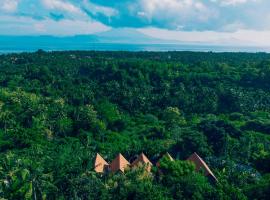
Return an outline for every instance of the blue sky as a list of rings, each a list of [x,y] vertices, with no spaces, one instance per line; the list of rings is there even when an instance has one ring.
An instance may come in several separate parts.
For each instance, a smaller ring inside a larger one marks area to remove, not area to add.
[[[125,27],[134,28],[146,34],[157,37],[167,39],[174,39],[184,41],[200,41],[198,42],[217,41],[227,42],[234,41],[242,41],[260,45],[270,45],[270,0],[0,0],[0,35],[66,35],[89,34],[108,30],[112,28],[121,28]]]

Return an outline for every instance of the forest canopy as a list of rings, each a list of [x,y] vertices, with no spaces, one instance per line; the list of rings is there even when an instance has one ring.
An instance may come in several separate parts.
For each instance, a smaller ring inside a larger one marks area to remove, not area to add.
[[[34,53],[25,53],[0,55],[0,199],[150,199],[268,199],[270,194],[270,54],[260,53],[164,52],[99,52],[91,51],[49,52],[39,51]],[[156,161],[168,151],[177,161],[163,160],[161,169],[153,168],[152,172],[146,175],[145,170],[140,168],[121,173],[101,175],[94,172],[93,164],[96,153],[100,153],[107,160],[112,160],[118,153],[122,153],[130,162],[143,151],[151,160]],[[213,184],[185,160],[195,151],[209,164],[219,181]]]

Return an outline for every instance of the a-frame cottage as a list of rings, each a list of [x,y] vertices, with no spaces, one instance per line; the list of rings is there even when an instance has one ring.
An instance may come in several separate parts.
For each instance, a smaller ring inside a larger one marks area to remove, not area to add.
[[[95,162],[94,170],[98,173],[113,172],[119,172],[119,171],[124,173],[125,169],[131,167],[146,166],[146,168],[145,168],[147,172],[150,172],[153,165],[150,160],[146,157],[144,153],[141,153],[131,164],[125,159],[121,153],[119,153],[113,161],[109,164],[97,153],[96,157]],[[217,179],[213,173],[205,162],[197,153],[193,153],[187,160],[195,164],[196,170],[197,171],[202,171],[206,177],[208,177],[211,181],[215,182],[219,181]],[[169,153],[167,153],[163,155],[161,159],[165,157],[166,158],[171,161],[175,161]],[[159,169],[160,165],[159,161],[155,164]]]
[[[119,153],[115,159],[111,162],[110,166],[110,170],[111,172],[115,172],[119,171],[124,172],[125,169],[130,166],[130,163],[125,159],[121,153]]]
[[[205,176],[207,176],[211,181],[215,181],[215,182],[219,181],[217,179],[206,163],[204,161],[197,153],[193,153],[187,160],[188,160],[194,163],[196,168],[196,171],[200,171],[202,170]]]
[[[95,160],[94,169],[97,173],[103,173],[107,170],[109,165],[100,155],[100,154],[97,153]]]
[[[145,155],[146,154],[142,153],[136,158],[138,159],[136,159],[132,162],[131,166],[134,167],[141,165],[145,165],[146,166],[146,170],[149,172],[150,172],[153,164],[151,162]]]

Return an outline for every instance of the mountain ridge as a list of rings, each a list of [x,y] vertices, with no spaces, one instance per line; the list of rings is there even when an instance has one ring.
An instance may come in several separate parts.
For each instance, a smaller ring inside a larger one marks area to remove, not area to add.
[[[95,43],[112,43],[135,44],[164,44],[177,43],[177,41],[171,40],[165,40],[152,37],[144,34],[136,30],[128,29],[111,29],[111,30],[94,34],[85,34],[70,36],[64,36],[42,35],[32,35],[34,36],[25,35],[15,36],[17,35],[10,36],[4,35],[0,36],[0,40],[1,44],[7,44],[5,43],[15,42],[19,44],[27,42],[41,43],[48,42],[46,43],[56,42],[63,43],[61,42],[70,43],[90,43],[88,42]]]

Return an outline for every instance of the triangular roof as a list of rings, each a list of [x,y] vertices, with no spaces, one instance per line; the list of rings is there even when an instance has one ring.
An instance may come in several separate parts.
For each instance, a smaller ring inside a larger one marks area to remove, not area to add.
[[[125,168],[129,166],[130,164],[123,156],[120,152],[115,159],[111,162],[110,167],[110,168],[112,172],[116,172],[120,170],[120,171],[124,172]]]
[[[144,153],[141,153],[137,158],[137,159],[133,161],[131,165],[134,166],[138,166],[140,163],[144,165],[148,165],[147,166],[146,170],[149,172],[151,171],[151,168],[152,164],[150,160],[146,157]]]
[[[212,177],[216,182],[217,180],[217,179],[213,173],[208,166],[200,156],[199,156],[196,152],[192,154],[187,160],[188,160],[194,163],[196,168],[196,171],[198,171],[202,169],[203,169],[205,175],[208,176]]]
[[[108,166],[108,163],[100,156],[101,155],[97,153],[95,160],[94,169],[95,171],[99,173],[103,173],[105,169],[106,166]]]

